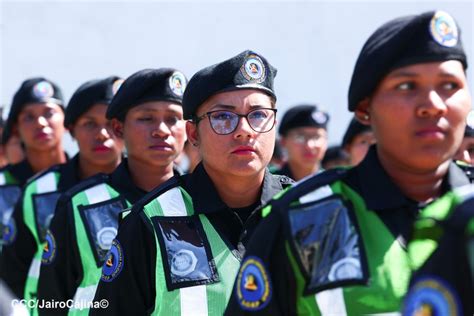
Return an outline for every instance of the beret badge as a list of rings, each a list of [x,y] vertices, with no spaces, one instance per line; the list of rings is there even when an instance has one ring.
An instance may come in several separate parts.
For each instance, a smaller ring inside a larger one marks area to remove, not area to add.
[[[266,78],[266,70],[263,62],[260,57],[254,54],[250,54],[252,55],[247,56],[240,70],[245,79],[251,82],[258,83],[262,83]]]
[[[33,93],[35,97],[40,99],[53,97],[54,93],[54,89],[52,85],[49,82],[45,81],[41,81],[34,85],[33,89]]]
[[[182,96],[185,90],[186,86],[186,79],[184,75],[180,72],[176,71],[170,76],[169,81],[169,86],[173,93],[179,96]]]
[[[458,29],[454,20],[448,13],[441,11],[437,11],[432,18],[429,26],[431,35],[435,41],[439,44],[443,46],[450,47],[456,46],[458,41]]]

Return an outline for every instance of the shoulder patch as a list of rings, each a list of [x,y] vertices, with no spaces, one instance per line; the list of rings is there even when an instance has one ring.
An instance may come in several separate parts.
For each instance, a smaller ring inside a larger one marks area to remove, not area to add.
[[[236,288],[235,286],[236,296],[239,304],[244,310],[253,311],[257,311],[262,309],[267,306],[272,296],[272,286],[270,277],[261,259],[254,256],[249,256],[243,261],[238,274]]]
[[[405,299],[403,315],[448,315],[453,316],[462,315],[460,308],[458,297],[447,283],[439,278],[435,277],[425,277],[415,282],[408,293]]]
[[[112,245],[105,261],[103,265],[102,271],[101,280],[105,282],[110,282],[114,280],[120,273],[123,267],[124,263],[123,250],[121,245],[117,239],[113,239]]]
[[[52,263],[54,260],[56,256],[57,247],[56,246],[56,241],[54,235],[50,232],[52,231],[48,230],[45,237],[45,244],[43,249],[42,258],[41,260],[42,264],[48,265]]]

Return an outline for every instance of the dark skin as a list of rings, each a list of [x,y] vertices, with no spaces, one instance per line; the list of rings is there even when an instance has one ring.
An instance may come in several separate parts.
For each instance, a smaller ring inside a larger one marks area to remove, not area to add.
[[[471,100],[464,70],[460,61],[451,61],[417,64],[400,68],[392,71],[382,80],[372,96],[360,102],[355,112],[356,116],[362,123],[371,125],[377,142],[377,151],[381,164],[392,179],[407,197],[420,202],[428,202],[440,196],[442,181],[447,173],[450,162],[462,141],[465,125],[465,119],[471,106]]]

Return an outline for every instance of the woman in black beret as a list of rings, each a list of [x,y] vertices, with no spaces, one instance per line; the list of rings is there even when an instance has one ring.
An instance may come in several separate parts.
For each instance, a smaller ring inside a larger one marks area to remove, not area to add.
[[[453,163],[452,159],[463,138],[466,117],[471,106],[471,98],[466,78],[467,61],[460,39],[460,32],[453,18],[444,12],[438,11],[395,19],[383,25],[368,39],[357,60],[349,91],[349,109],[361,123],[371,126],[376,140],[360,164],[348,170],[331,170],[304,180],[273,200],[268,206],[267,215],[254,233],[248,247],[235,283],[235,290],[227,311],[229,315],[251,314],[270,315],[358,315],[400,312],[413,268],[418,268],[437,245],[430,242],[408,256],[407,247],[415,218],[432,202],[436,211],[445,214],[455,200],[451,193],[458,187],[469,184],[469,180],[460,168]],[[453,290],[451,286],[437,286],[447,281],[434,279],[432,288],[425,289],[425,295],[422,300],[414,300],[414,305],[434,310],[437,315],[442,311],[458,311],[457,298],[465,293]],[[445,203],[435,204],[437,199],[446,194]],[[440,24],[449,24],[448,32],[441,31]],[[257,289],[249,286],[249,280],[257,280]],[[257,262],[262,268],[258,270],[254,268]]]

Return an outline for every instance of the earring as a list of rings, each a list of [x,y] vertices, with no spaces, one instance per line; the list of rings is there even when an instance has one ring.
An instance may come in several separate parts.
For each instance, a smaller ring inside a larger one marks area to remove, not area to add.
[[[369,120],[369,116],[370,115],[366,114],[362,117],[366,120]]]

